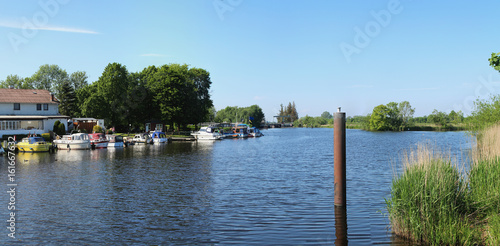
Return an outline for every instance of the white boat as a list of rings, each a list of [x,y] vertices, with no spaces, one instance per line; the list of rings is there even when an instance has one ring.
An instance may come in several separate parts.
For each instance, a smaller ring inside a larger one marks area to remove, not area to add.
[[[151,139],[147,133],[142,133],[140,134],[136,134],[132,140],[134,143],[138,143],[151,144],[153,143],[153,139]]]
[[[248,134],[249,137],[259,137],[264,136],[259,129],[255,127],[250,127],[252,128],[248,128],[249,133]]]
[[[168,138],[167,138],[165,133],[164,132],[156,131],[154,132],[152,132],[150,136],[153,140],[154,143],[168,143]]]
[[[223,134],[219,131],[217,127],[201,127],[199,131],[190,134],[193,136],[198,140],[218,140],[223,138]]]
[[[118,135],[106,135],[106,139],[110,142],[108,142],[108,147],[124,147],[124,144],[123,137]]]
[[[108,146],[109,140],[107,140],[105,134],[103,133],[91,133],[93,134],[88,134],[91,144],[92,145],[97,149],[98,148],[107,148]]]
[[[75,134],[69,135],[65,135],[58,139],[54,140],[54,144],[56,145],[58,149],[66,149],[81,150],[90,149],[91,147],[91,143],[87,133],[76,133]]]

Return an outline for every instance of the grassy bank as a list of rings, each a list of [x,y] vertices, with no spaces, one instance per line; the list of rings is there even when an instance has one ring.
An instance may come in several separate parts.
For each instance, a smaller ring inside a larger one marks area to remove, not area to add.
[[[478,147],[473,152],[471,157],[473,164],[464,177],[462,168],[457,166],[450,158],[434,152],[427,146],[420,146],[403,157],[403,172],[392,180],[391,196],[386,202],[392,229],[397,235],[416,241],[424,242],[434,245],[500,245],[500,127],[495,127],[483,132],[478,140]]]

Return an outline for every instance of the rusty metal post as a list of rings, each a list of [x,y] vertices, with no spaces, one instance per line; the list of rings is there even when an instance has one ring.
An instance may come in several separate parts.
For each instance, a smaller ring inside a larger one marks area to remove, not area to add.
[[[346,206],[346,121],[345,112],[341,112],[340,106],[334,116],[334,193],[335,191],[334,204],[336,206]]]

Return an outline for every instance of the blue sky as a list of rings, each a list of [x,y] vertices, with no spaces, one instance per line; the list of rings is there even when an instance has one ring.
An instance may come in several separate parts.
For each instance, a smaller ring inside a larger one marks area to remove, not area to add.
[[[211,73],[212,85],[211,94],[217,110],[230,106],[246,107],[257,103],[263,109],[268,121],[278,112],[280,105],[295,101],[300,116],[318,116],[325,111],[334,112],[339,105],[349,115],[367,115],[376,105],[407,100],[416,110],[415,116],[428,115],[435,109],[443,111],[461,110],[467,114],[472,110],[472,100],[500,93],[500,74],[489,67],[488,59],[492,52],[500,52],[500,34],[498,24],[499,1],[412,1],[408,0],[358,1],[199,0],[115,1],[42,0],[38,1],[0,1],[0,81],[12,73],[24,77],[31,76],[42,64],[55,64],[69,72],[86,71],[90,82],[96,81],[108,63],[117,62],[125,65],[130,72],[137,72],[148,66],[179,63],[206,69]]]

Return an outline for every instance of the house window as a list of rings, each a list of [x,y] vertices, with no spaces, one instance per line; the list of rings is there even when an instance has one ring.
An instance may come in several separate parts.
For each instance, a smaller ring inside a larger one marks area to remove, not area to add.
[[[49,109],[49,108],[48,104],[44,104],[43,106],[43,110],[46,111],[50,110]]]
[[[35,105],[37,106],[37,111],[41,111],[42,109],[42,105],[40,104]]]
[[[163,124],[156,124],[156,129],[154,130],[161,131],[162,131],[163,127]]]
[[[20,110],[20,103],[14,103],[14,110]]]

